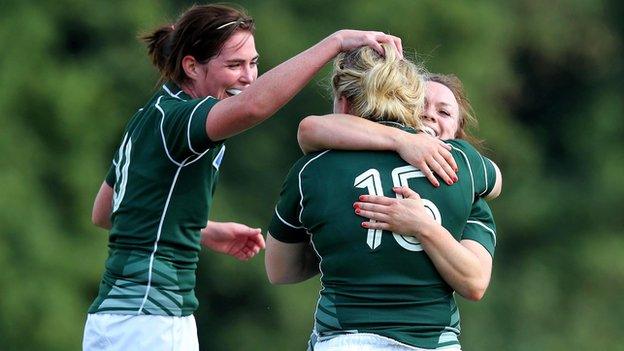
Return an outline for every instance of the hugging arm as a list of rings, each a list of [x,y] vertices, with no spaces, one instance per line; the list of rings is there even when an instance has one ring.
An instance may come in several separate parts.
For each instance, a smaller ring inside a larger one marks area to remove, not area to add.
[[[388,230],[398,233],[413,236],[418,240],[442,277],[457,293],[470,300],[477,301],[483,297],[490,281],[492,266],[492,257],[486,248],[474,240],[468,239],[457,241],[449,231],[435,221],[425,210],[420,196],[408,187],[394,188],[396,193],[402,195],[403,199],[366,195],[361,196],[360,201],[355,203],[355,210],[358,215],[377,221],[361,223],[364,227],[368,228]]]
[[[308,153],[325,149],[389,151],[395,151],[406,161],[423,172],[429,181],[435,186],[439,186],[439,182],[433,172],[449,185],[457,180],[457,165],[450,152],[450,147],[442,141],[424,133],[412,134],[393,127],[386,126],[359,117],[342,114],[333,114],[324,116],[308,116],[300,122],[298,133],[298,141],[304,153]]]

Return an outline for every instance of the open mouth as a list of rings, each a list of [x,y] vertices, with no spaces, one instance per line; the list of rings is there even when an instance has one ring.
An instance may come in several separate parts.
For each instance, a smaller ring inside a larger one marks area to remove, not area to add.
[[[243,91],[242,90],[234,88],[229,88],[231,89],[226,89],[226,94],[227,92],[228,96],[234,96],[239,94]]]

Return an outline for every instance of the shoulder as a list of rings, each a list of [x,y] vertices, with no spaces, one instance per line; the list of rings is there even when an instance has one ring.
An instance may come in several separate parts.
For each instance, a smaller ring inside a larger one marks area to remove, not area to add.
[[[322,151],[314,152],[303,156],[294,163],[293,168],[303,169],[309,167],[314,164],[318,164],[321,160],[325,159],[330,155],[336,152],[332,152],[332,150],[324,150]]]
[[[461,139],[454,139],[450,140],[446,140],[445,143],[449,144],[455,150],[461,151],[465,153],[478,154],[480,154],[479,153],[475,147],[471,145],[468,141]]]

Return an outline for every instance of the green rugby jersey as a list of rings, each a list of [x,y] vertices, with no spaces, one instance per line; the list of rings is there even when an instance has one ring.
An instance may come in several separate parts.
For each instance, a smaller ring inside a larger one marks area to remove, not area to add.
[[[361,228],[362,218],[354,214],[352,205],[361,194],[396,196],[391,187],[407,185],[419,194],[430,214],[458,240],[467,239],[478,241],[493,255],[495,242],[495,226],[488,206],[481,198],[492,190],[496,177],[493,165],[464,140],[447,141],[452,147],[452,153],[459,167],[459,181],[450,187],[444,184],[435,189],[420,171],[405,163],[395,152],[339,151],[331,150],[305,156],[292,167],[285,182],[268,231],[275,239],[288,243],[311,241],[320,259],[322,289],[315,314],[315,332],[320,336],[351,332],[372,333],[388,337],[409,345],[432,349],[458,344],[459,326],[459,314],[452,289],[442,278],[415,238],[385,231]]]
[[[196,270],[200,248],[200,231],[206,224],[220,165],[225,149],[223,143],[210,141],[206,134],[205,123],[209,110],[219,101],[211,97],[194,100],[174,84],[167,83],[131,119],[125,129],[123,139],[105,181],[114,189],[111,231],[109,235],[109,254],[97,297],[89,309],[89,313],[137,314],[184,316],[192,314],[199,304],[194,292]]]

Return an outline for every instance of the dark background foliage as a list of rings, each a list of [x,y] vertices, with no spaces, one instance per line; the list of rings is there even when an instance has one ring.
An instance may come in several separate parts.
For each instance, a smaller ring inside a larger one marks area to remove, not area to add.
[[[465,350],[624,350],[620,319],[624,306],[621,296],[624,291],[624,249],[622,205],[624,198],[624,118],[622,40],[624,36],[622,2],[590,0],[447,1],[373,0],[313,1],[240,1],[257,21],[256,45],[261,54],[260,72],[267,70],[340,28],[375,29],[401,36],[405,47],[432,72],[454,72],[463,79],[480,121],[479,136],[487,141],[488,155],[498,163],[505,175],[504,195],[491,203],[498,223],[498,245],[491,286],[483,302],[473,303],[460,299],[463,324],[462,342]],[[64,0],[31,2],[10,0],[0,3],[0,134],[0,266],[0,350],[79,350],[87,308],[96,294],[106,252],[107,233],[90,224],[91,204],[104,176],[126,120],[152,94],[158,77],[136,35],[175,17],[192,3],[187,1],[104,1]],[[291,286],[270,286],[264,274],[263,255],[246,264],[205,250],[202,254],[197,291],[202,305],[196,315],[202,350],[303,350],[311,328],[318,291],[318,279]],[[226,221],[232,220],[266,228],[282,181],[291,164],[300,156],[295,137],[298,121],[306,115],[328,113],[331,105],[325,85],[328,69],[265,124],[230,139],[211,219]]]

